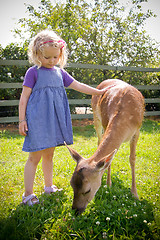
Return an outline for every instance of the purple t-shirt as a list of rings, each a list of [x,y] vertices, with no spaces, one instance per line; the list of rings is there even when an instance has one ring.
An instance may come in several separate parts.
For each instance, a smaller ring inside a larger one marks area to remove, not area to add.
[[[23,86],[27,86],[28,87],[33,88],[37,80],[38,75],[37,70],[38,69],[34,66],[32,67],[30,67],[27,71],[24,78]],[[72,76],[63,69],[59,69],[61,70],[64,86],[67,87],[75,80]],[[55,69],[54,67],[50,69],[50,68],[41,67],[41,69],[46,69],[50,71],[54,71]]]

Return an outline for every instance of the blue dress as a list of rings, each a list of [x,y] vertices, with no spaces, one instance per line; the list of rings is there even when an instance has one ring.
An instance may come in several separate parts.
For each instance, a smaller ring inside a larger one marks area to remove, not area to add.
[[[45,69],[37,69],[38,73],[38,77],[27,104],[26,115],[28,127],[28,133],[25,139],[22,150],[28,152],[32,152],[42,150],[47,148],[59,146],[64,144],[64,140],[68,145],[73,143],[72,125],[71,120],[69,105],[66,92],[64,86],[61,72],[59,68],[56,68],[52,71]]]

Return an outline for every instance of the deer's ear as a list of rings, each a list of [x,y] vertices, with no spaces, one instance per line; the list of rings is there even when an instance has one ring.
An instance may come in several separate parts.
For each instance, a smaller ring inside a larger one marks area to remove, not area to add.
[[[96,169],[99,171],[101,171],[107,168],[108,168],[112,161],[115,154],[116,154],[117,150],[116,148],[115,150],[108,155],[101,159],[96,165]]]
[[[74,149],[70,148],[66,143],[65,141],[64,143],[65,145],[68,149],[74,161],[76,161],[78,163],[84,158],[82,157],[81,156],[81,155],[77,153]]]

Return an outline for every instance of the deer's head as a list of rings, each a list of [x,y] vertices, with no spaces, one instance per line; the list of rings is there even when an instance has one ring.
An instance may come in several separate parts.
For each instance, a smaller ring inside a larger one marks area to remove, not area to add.
[[[110,165],[113,158],[117,150],[115,150],[110,154],[106,156],[97,162],[95,158],[95,160],[87,159],[85,159],[79,155],[76,151],[71,148],[67,146],[73,159],[76,161],[77,165],[75,169],[70,182],[74,192],[74,197],[73,202],[72,209],[75,209],[78,214],[81,214],[86,208],[88,204],[93,198],[101,185],[101,182],[102,176],[104,172],[108,167]]]

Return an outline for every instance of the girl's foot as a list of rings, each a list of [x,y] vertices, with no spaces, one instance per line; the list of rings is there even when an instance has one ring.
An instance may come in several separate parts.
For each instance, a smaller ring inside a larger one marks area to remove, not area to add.
[[[34,204],[38,204],[39,202],[39,201],[36,195],[34,194],[29,195],[25,197],[23,193],[22,199],[22,203],[26,205],[33,206]]]
[[[46,194],[48,194],[53,193],[58,191],[62,191],[64,189],[59,189],[54,185],[50,186],[52,187],[46,187],[45,185],[44,189]]]

